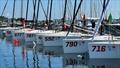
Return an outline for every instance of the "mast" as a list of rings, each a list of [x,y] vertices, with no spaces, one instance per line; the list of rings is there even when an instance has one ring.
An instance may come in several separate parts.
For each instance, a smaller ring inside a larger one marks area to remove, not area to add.
[[[25,22],[23,16],[23,0],[21,0],[21,22],[23,26],[24,28],[25,26]]]
[[[77,2],[77,0],[75,0],[74,5],[73,17],[75,14]]]
[[[90,0],[90,16],[92,19],[92,6],[93,0]]]
[[[15,26],[14,25],[14,18],[15,10],[15,6],[16,0],[14,0],[13,6],[13,10],[12,21],[11,27]]]
[[[21,20],[23,16],[23,0],[21,0]]]
[[[48,0],[47,11],[47,18],[49,13],[49,8],[50,0]]]
[[[35,28],[35,23],[36,25],[35,20],[36,6],[37,0],[33,0],[33,11],[34,9],[33,16],[33,26],[31,27]]]
[[[66,13],[67,1],[68,0],[65,0],[65,4],[63,17],[62,22],[63,22],[62,26],[62,30],[64,30],[64,25]]]
[[[26,13],[26,19],[27,21],[28,14],[29,2],[29,0],[27,0],[27,4]]]
[[[41,0],[38,0],[37,12],[36,16],[37,14],[36,19],[35,24],[36,22],[35,26],[37,26],[39,13],[39,8]]]
[[[49,8],[50,0],[48,0],[47,8],[47,12],[46,16],[47,14],[46,20],[46,24],[48,24],[48,20]],[[41,5],[42,5],[42,4],[41,3]]]
[[[52,8],[53,0],[51,0],[50,4],[50,8],[49,19],[48,25],[48,29],[51,29],[50,22],[51,24],[51,20]]]

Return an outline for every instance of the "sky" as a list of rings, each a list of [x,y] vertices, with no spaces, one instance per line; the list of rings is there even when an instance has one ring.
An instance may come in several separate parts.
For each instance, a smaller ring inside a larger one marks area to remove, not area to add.
[[[103,5],[101,5],[103,0],[83,0],[82,7],[81,5],[81,10],[79,12],[78,17],[79,19],[81,14],[82,15],[84,14],[88,17],[92,16],[93,17],[100,17],[101,10],[101,6]],[[63,17],[64,1],[65,0],[53,0],[53,4],[52,15],[52,19],[59,19]],[[120,0],[110,0],[110,2],[107,8],[106,15],[107,16],[111,13],[113,18],[119,18],[120,16],[120,8],[119,10],[120,4]],[[7,6],[3,15],[4,16],[6,16],[10,18],[12,17],[13,5],[13,0],[8,0],[8,2]],[[67,9],[67,11],[66,18],[70,18],[72,17],[74,2],[74,0],[68,0]],[[15,18],[20,18],[21,16],[21,0],[16,0],[15,16]],[[28,19],[32,19],[33,17],[33,5],[32,0],[30,0],[28,12]],[[45,16],[41,7],[41,4],[40,6],[39,10],[40,8],[39,15],[39,20],[44,20],[45,18]],[[3,10],[3,6],[4,8],[5,3],[7,0],[0,0],[0,16]],[[23,17],[25,17],[26,13],[26,6],[27,0],[23,0],[24,5],[22,6],[24,6],[23,11],[24,9],[23,13]],[[45,10],[46,12],[47,10],[47,4],[48,0],[41,0],[43,4],[43,6]],[[80,0],[77,0],[77,7],[78,5]]]

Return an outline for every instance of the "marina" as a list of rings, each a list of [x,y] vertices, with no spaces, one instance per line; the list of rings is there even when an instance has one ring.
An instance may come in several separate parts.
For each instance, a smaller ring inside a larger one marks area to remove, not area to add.
[[[0,11],[0,44],[0,67],[3,68],[120,68],[120,18],[113,18],[112,16],[116,15],[110,10],[112,10],[110,6],[114,4],[110,4],[112,3],[116,3],[119,1],[107,0],[95,0],[97,1],[91,0],[59,0],[44,0],[46,1],[40,0],[8,0],[4,1],[0,1]],[[9,10],[11,9],[6,9],[12,5],[13,12]]]

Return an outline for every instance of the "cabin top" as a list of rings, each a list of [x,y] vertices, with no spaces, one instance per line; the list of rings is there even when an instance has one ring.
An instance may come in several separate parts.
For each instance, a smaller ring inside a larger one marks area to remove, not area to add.
[[[55,33],[55,31],[53,30],[46,30],[48,31],[43,30],[39,30],[27,29],[29,30],[24,30],[25,33],[35,33],[37,36],[37,34],[40,35],[38,34],[50,33]]]
[[[93,39],[96,40],[112,40],[110,41],[115,40],[119,40],[114,36],[108,35],[104,35],[100,36],[98,35]]]
[[[40,32],[35,35],[45,35],[57,33],[57,32],[54,31],[56,30],[50,30],[44,31],[44,30]]]
[[[4,28],[0,28],[0,30],[12,30],[21,29],[21,27],[6,27]]]
[[[116,24],[108,24],[106,25],[115,26],[120,26],[120,24],[118,23]]]
[[[88,43],[91,45],[94,44],[98,44],[101,45],[99,44],[111,45],[109,44],[114,45],[119,45],[120,43],[119,41],[106,41],[102,42],[92,42]]]
[[[59,32],[47,34],[42,35],[44,36],[57,36],[66,37],[66,36],[68,32],[64,31]],[[90,36],[87,34],[88,35],[76,32],[69,32],[68,37],[70,36],[77,37],[86,36]]]
[[[120,36],[113,36],[107,35],[99,36],[100,35],[96,36],[95,37],[93,41],[93,42],[97,42],[100,41],[98,42],[102,41],[100,42],[111,41],[109,42],[116,41],[120,41]],[[80,39],[63,39],[65,40],[69,40],[73,41],[71,40],[78,41],[84,41],[82,40],[87,41],[92,41],[92,37],[88,37],[88,38],[81,37]]]

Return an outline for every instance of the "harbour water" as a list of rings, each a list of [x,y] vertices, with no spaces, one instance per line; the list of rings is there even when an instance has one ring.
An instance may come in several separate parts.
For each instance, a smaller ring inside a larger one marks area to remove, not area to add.
[[[47,55],[43,55],[39,50],[35,50],[32,48],[27,47],[24,45],[16,46],[15,47],[12,43],[5,40],[0,40],[0,67],[3,68],[120,68],[120,59],[90,59],[86,61],[87,63],[88,64],[72,65],[66,65],[64,66],[63,62],[63,58],[62,56],[58,57],[49,56]]]

